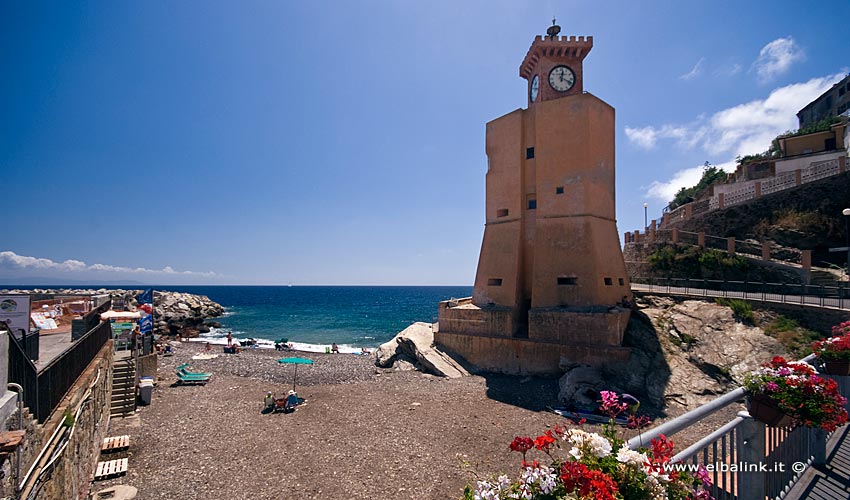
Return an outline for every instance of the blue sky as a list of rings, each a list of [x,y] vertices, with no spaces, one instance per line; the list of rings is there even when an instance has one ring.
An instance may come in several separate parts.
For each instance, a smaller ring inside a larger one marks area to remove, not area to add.
[[[764,151],[774,135],[796,127],[795,112],[848,72],[847,44],[841,41],[850,8],[848,2],[709,2],[437,1],[298,2],[3,2],[0,6],[0,173],[5,211],[0,246],[0,278],[43,276],[83,280],[127,280],[166,284],[473,284],[484,224],[485,122],[526,105],[526,86],[517,69],[535,35],[544,33],[554,13],[565,35],[594,35],[594,47],[584,64],[584,88],[615,106],[617,114],[617,212],[619,233],[643,227],[643,204],[648,202],[650,218],[658,217],[675,189],[695,182],[705,160],[728,167],[737,155]]]

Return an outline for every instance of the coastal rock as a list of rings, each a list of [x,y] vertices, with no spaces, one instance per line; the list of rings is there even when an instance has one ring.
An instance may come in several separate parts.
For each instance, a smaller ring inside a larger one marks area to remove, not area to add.
[[[690,410],[740,385],[744,375],[775,355],[784,355],[786,351],[778,341],[768,336],[758,327],[743,324],[736,320],[730,308],[709,302],[690,300],[678,302],[668,298],[646,297],[638,302],[638,310],[632,317],[624,337],[624,346],[631,348],[632,352],[629,362],[605,366],[599,369],[580,367],[567,372],[560,380],[559,400],[594,406],[591,402],[600,389],[637,395],[650,405],[659,408],[670,407]]]
[[[588,366],[578,366],[568,371],[559,381],[560,390],[559,393],[559,400],[569,402],[577,406],[587,408],[594,408],[597,404],[597,396],[598,392],[607,388],[607,384],[602,375],[599,369]]]
[[[160,335],[172,335],[184,337],[195,337],[201,332],[207,332],[212,327],[220,327],[219,323],[211,322],[204,326],[205,320],[223,315],[224,309],[221,305],[204,296],[178,292],[154,290],[154,333]],[[103,289],[37,289],[33,290],[3,290],[2,293],[23,293],[42,298],[47,298],[58,295],[66,296],[73,295],[109,295],[115,309],[137,310],[138,304],[135,298],[143,290]]]
[[[415,360],[418,368],[426,372],[449,378],[457,378],[469,375],[467,371],[449,356],[434,348],[434,336],[432,325],[428,323],[417,322],[408,327],[391,340],[383,344],[375,351],[375,365],[382,367],[389,367],[399,358],[407,358]]]

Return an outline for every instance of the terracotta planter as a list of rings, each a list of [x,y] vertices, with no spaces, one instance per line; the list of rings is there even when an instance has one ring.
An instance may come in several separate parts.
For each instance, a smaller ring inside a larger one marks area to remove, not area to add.
[[[823,360],[825,373],[832,375],[842,376],[846,376],[850,375],[850,360],[836,360],[832,361],[828,360]]]
[[[746,398],[748,411],[753,418],[772,427],[791,427],[795,426],[793,417],[783,412],[778,406],[777,402],[772,398],[763,394],[756,394]]]

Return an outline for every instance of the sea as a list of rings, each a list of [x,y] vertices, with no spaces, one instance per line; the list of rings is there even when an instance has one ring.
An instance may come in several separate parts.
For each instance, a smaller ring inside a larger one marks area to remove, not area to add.
[[[225,308],[225,316],[214,319],[222,325],[197,339],[215,344],[225,344],[228,331],[238,340],[255,339],[261,347],[272,347],[274,342],[285,339],[296,349],[322,352],[336,342],[342,352],[360,352],[362,348],[372,349],[391,339],[399,332],[414,322],[435,322],[437,318],[438,302],[452,298],[469,297],[472,293],[472,286],[160,286],[153,290],[181,292],[207,296]],[[111,286],[103,288],[139,289],[147,287],[135,286]]]

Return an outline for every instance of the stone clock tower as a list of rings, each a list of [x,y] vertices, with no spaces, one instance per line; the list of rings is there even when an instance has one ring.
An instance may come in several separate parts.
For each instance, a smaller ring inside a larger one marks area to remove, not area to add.
[[[528,109],[519,109],[487,123],[486,225],[472,298],[440,303],[436,344],[486,371],[513,373],[556,373],[564,367],[582,363],[595,365],[628,360],[629,350],[620,346],[631,312],[624,304],[632,298],[617,232],[615,217],[614,108],[583,90],[583,61],[593,46],[592,37],[558,37],[559,27],[553,24],[545,38],[537,35],[519,68],[519,75],[528,81]]]

